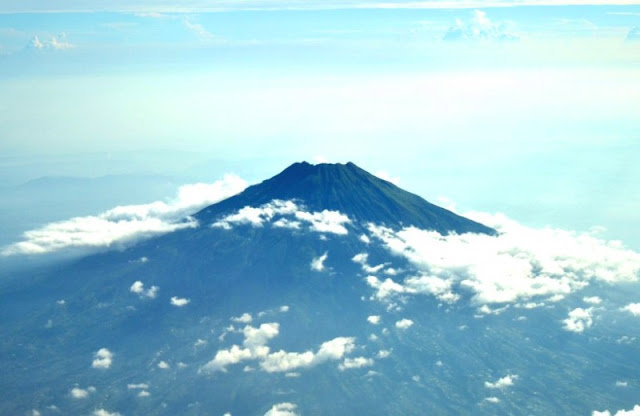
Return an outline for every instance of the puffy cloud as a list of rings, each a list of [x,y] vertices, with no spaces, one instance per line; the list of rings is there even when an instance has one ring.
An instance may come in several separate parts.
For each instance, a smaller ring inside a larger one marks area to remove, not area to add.
[[[337,211],[324,210],[320,212],[310,212],[304,211],[302,207],[291,201],[274,200],[259,207],[252,207],[248,206],[241,209],[237,212],[226,216],[213,223],[211,227],[216,227],[226,229],[231,229],[234,224],[241,224],[250,225],[254,227],[261,227],[270,222],[274,227],[285,228],[300,229],[302,224],[306,224],[310,230],[322,233],[331,233],[341,235],[349,234],[344,224],[352,222],[347,216]]]
[[[324,254],[319,257],[313,259],[310,266],[312,270],[316,271],[321,272],[325,269],[324,263],[325,261],[328,257],[328,253],[326,251]]]
[[[630,312],[632,315],[636,316],[640,316],[640,303],[631,303],[622,308],[620,308],[624,311]]]
[[[449,28],[446,34],[444,35],[443,40],[447,41],[470,40],[490,40],[507,41],[518,40],[519,36],[511,32],[507,24],[503,23],[494,23],[487,17],[486,12],[479,10],[474,10],[472,18],[467,23],[458,18],[455,24]]]
[[[374,364],[374,360],[370,358],[360,357],[353,358],[347,358],[339,365],[339,369],[342,371],[349,369],[353,369],[371,366]]]
[[[158,368],[165,370],[170,368],[170,365],[165,361],[160,361],[157,365]]]
[[[186,298],[181,298],[174,296],[170,299],[171,306],[172,305],[177,307],[181,307],[185,306],[190,303],[190,299]]]
[[[486,388],[495,389],[501,389],[512,386],[514,382],[518,377],[517,375],[508,375],[506,376],[501,378],[494,382],[485,381],[484,385],[485,385]]]
[[[618,242],[608,242],[586,233],[578,233],[551,228],[535,229],[523,226],[499,214],[466,213],[472,219],[496,228],[500,234],[496,236],[477,234],[451,234],[444,236],[436,232],[409,227],[398,231],[372,224],[367,225],[372,237],[382,242],[391,253],[406,258],[420,275],[400,283],[388,279],[382,283],[376,277],[368,277],[367,282],[377,290],[376,297],[380,299],[396,294],[432,293],[443,300],[453,301],[457,299],[456,291],[462,289],[473,293],[473,302],[477,304],[504,303],[527,301],[535,297],[555,301],[588,285],[593,281],[612,283],[637,281],[640,273],[640,254],[625,248]]]
[[[148,391],[144,390],[143,390],[139,392],[137,396],[140,397],[149,397],[151,395]]]
[[[490,403],[499,403],[500,401],[500,399],[494,396],[490,397],[487,397],[483,400]]]
[[[288,312],[290,308],[288,305],[284,305],[280,307],[279,311],[285,313],[283,312]]]
[[[214,372],[219,371],[226,372],[226,366],[234,364],[253,358],[251,351],[246,348],[244,349],[234,344],[230,349],[224,350],[219,350],[211,361],[204,365],[201,370],[208,372]]]
[[[626,381],[616,381],[616,384],[615,382],[616,387],[626,387],[628,386],[628,382]]]
[[[75,399],[83,399],[88,397],[90,393],[94,393],[96,391],[95,387],[90,387],[86,389],[83,389],[79,387],[75,387],[70,390],[70,396]]]
[[[309,223],[311,230],[323,233],[332,233],[340,235],[346,235],[348,232],[344,225],[351,222],[347,216],[337,211],[323,210],[324,211],[309,213],[310,212],[300,211],[296,212],[296,218]]]
[[[279,334],[279,323],[264,323],[259,326],[261,327],[256,328],[249,326],[245,326],[243,333],[245,338],[243,345],[251,349],[254,349],[258,347],[263,346],[271,339]]]
[[[596,296],[591,296],[593,297],[583,297],[583,300],[584,302],[592,304],[597,305],[602,303],[602,299],[600,297]]]
[[[159,288],[158,286],[152,286],[145,291],[143,282],[139,281],[135,281],[130,288],[130,292],[137,294],[141,297],[151,298],[152,299],[156,297],[158,292]]]
[[[640,405],[636,405],[632,408],[634,409],[626,410],[618,410],[613,416],[640,416]],[[610,411],[606,410],[604,411],[593,411],[592,416],[612,416],[612,413]]]
[[[368,322],[374,325],[378,325],[380,323],[381,317],[377,315],[371,315],[373,316],[368,316],[367,319]]]
[[[391,353],[391,351],[387,350],[381,350],[376,354],[377,358],[387,358]]]
[[[262,227],[265,222],[269,222],[276,216],[291,215],[298,211],[298,206],[292,201],[274,200],[257,208],[248,206],[241,209],[236,213],[228,215],[212,224],[213,227],[218,227],[230,229],[233,224],[247,224],[256,227]]]
[[[92,368],[107,369],[112,365],[113,353],[106,348],[100,348],[94,355],[94,359],[92,362]]]
[[[402,329],[406,329],[412,326],[414,323],[413,321],[409,319],[403,318],[395,323],[396,328]]]
[[[273,405],[270,410],[267,411],[264,416],[298,416],[298,413],[296,413],[297,405],[287,402],[283,402],[285,403],[281,403]]]
[[[1,254],[6,255],[47,253],[70,248],[91,248],[95,249],[126,245],[150,236],[171,232],[180,229],[197,227],[197,222],[188,216],[198,210],[242,191],[246,186],[246,182],[236,176],[226,175],[223,180],[210,184],[197,183],[180,187],[177,196],[170,202],[157,201],[148,204],[119,206],[95,216],[76,217],[65,221],[51,223],[41,228],[25,232],[23,236],[24,240],[4,248]]]
[[[563,321],[565,330],[573,332],[580,333],[586,329],[592,326],[593,322],[592,316],[593,314],[593,308],[583,309],[585,308],[577,308],[569,312],[568,317]]]
[[[267,342],[279,334],[279,323],[266,323],[257,328],[247,325],[242,331],[244,335],[243,347],[235,345],[228,349],[219,350],[211,361],[205,364],[199,371],[204,372],[226,372],[227,366],[248,360],[259,360],[260,367],[267,372],[289,372],[301,368],[310,367],[331,360],[340,360],[355,347],[354,338],[339,337],[323,343],[317,352],[308,351],[300,353],[281,350],[274,352],[270,352]]]
[[[213,372],[220,371],[225,372],[228,365],[236,364],[242,361],[264,357],[269,352],[269,348],[265,344],[272,338],[278,335],[279,331],[279,323],[264,323],[257,328],[247,325],[242,331],[245,338],[243,344],[244,348],[234,345],[229,349],[223,350],[219,350],[211,361],[210,361],[200,369],[207,372]]]
[[[262,369],[268,372],[288,372],[295,369],[312,366],[314,363],[315,356],[313,352],[307,351],[303,353],[292,352],[288,352],[281,350],[267,355],[260,365]]]
[[[120,416],[122,415],[118,412],[110,412],[104,409],[97,409],[93,411],[92,416]]]
[[[141,383],[137,384],[128,384],[127,387],[130,390],[134,389],[139,389],[144,390],[149,388],[149,385],[146,383]]]
[[[250,313],[243,313],[241,316],[237,317],[233,317],[232,316],[231,321],[238,323],[251,323],[253,319]]]

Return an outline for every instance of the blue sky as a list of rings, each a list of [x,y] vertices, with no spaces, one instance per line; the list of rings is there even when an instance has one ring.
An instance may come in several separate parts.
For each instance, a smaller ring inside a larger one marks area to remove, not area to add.
[[[72,174],[82,176],[122,172],[115,167],[89,168],[81,161],[90,153],[131,153],[133,159],[143,153],[160,151],[154,173],[171,173],[178,150],[184,159],[242,161],[253,168],[251,181],[266,177],[296,160],[352,161],[371,171],[383,170],[400,179],[400,185],[430,199],[445,196],[467,208],[500,211],[534,225],[550,224],[583,230],[598,224],[611,230],[607,236],[640,247],[628,224],[638,223],[640,170],[635,162],[640,151],[640,41],[634,40],[636,27],[640,26],[640,4],[546,5],[542,2],[299,2],[265,1],[229,2],[111,2],[108,10],[77,1],[45,2],[0,2],[0,153],[11,163],[28,158],[50,158],[65,155],[79,167]],[[33,176],[61,174],[56,170],[33,169]]]

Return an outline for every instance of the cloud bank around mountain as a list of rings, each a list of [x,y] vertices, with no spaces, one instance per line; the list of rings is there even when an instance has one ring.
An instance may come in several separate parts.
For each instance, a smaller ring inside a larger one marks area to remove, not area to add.
[[[429,294],[447,303],[456,303],[462,294],[470,294],[472,303],[477,306],[496,304],[514,304],[525,308],[541,306],[546,302],[555,302],[596,282],[607,284],[637,282],[640,275],[640,254],[626,248],[619,241],[605,241],[590,233],[581,233],[550,228],[536,229],[524,226],[500,214],[471,213],[465,216],[499,230],[499,236],[476,234],[451,234],[444,236],[436,232],[409,227],[397,231],[373,224],[368,225],[371,240],[381,243],[392,254],[407,260],[411,266],[402,279],[395,277],[380,278],[375,275],[366,276],[365,281],[375,290],[373,298],[386,302],[406,295]],[[591,326],[587,314],[577,311],[565,322],[567,330],[578,330]],[[603,300],[591,296],[585,301],[594,304]]]
[[[223,179],[211,184],[199,183],[181,186],[175,198],[171,202],[158,201],[146,204],[119,206],[94,216],[75,217],[68,220],[51,223],[37,229],[28,231],[23,234],[24,240],[6,247],[1,251],[2,255],[33,254],[43,254],[71,248],[96,249],[122,246],[150,236],[166,233],[185,228],[192,228],[198,225],[196,221],[188,216],[205,207],[240,192],[248,186],[245,181],[234,175],[226,175]]]

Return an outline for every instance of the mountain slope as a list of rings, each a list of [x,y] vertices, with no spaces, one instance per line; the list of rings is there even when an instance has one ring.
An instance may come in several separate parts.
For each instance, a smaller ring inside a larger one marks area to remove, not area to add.
[[[250,187],[240,194],[205,209],[195,216],[200,220],[213,220],[217,215],[248,206],[259,206],[270,202],[275,199],[284,200],[301,200],[308,209],[315,211],[330,210],[338,211],[360,222],[372,222],[394,227],[409,226],[435,230],[444,235],[451,232],[462,233],[468,232],[494,234],[495,230],[455,214],[449,211],[429,203],[420,197],[403,190],[391,183],[374,176],[352,163],[342,164],[323,164],[313,165],[304,162],[293,164],[278,175],[259,184]]]
[[[499,244],[495,253],[483,250],[501,238],[488,228],[450,213],[350,165],[313,165],[295,164],[277,176],[197,213],[198,225],[153,238],[121,250],[114,250],[17,276],[0,287],[0,415],[42,414],[105,415],[272,415],[287,411],[291,415],[435,415],[590,414],[594,409],[632,408],[640,390],[634,382],[640,364],[635,338],[640,339],[640,328],[618,310],[638,292],[631,280],[617,292],[599,282],[590,263],[544,253],[543,258]],[[590,316],[606,308],[614,310],[614,325],[600,325]],[[583,328],[588,334],[569,332],[563,328],[570,310]],[[606,291],[607,297],[598,308],[585,306],[584,296],[598,296]],[[402,228],[418,224],[450,234]],[[620,272],[628,269],[623,257],[613,256]],[[583,292],[571,292],[583,266],[588,274],[575,284]],[[481,300],[487,289],[501,299]],[[479,240],[466,252],[464,243]],[[565,266],[567,275],[552,275]],[[464,264],[469,256],[479,263]],[[474,229],[480,233],[455,234]]]

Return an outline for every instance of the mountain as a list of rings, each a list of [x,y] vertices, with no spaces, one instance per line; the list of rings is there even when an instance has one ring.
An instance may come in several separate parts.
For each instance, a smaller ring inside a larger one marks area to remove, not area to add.
[[[461,233],[469,232],[493,234],[495,230],[457,215],[449,211],[429,203],[420,197],[405,191],[387,181],[380,179],[351,163],[342,164],[323,164],[313,165],[304,162],[293,164],[278,175],[259,184],[250,187],[240,194],[205,209],[196,215],[197,219],[207,221],[225,212],[240,209],[245,206],[259,206],[274,200],[300,200],[313,211],[337,210],[360,222],[372,222],[396,227],[401,226],[415,226],[421,228],[434,230],[444,234],[452,232]]]
[[[522,250],[491,228],[453,214],[368,173],[352,164],[341,165],[296,163],[278,175],[192,215],[188,227],[129,246],[0,279],[0,415],[42,414],[115,415],[311,415],[341,414],[400,415],[588,414],[596,409],[633,407],[640,386],[633,384],[640,364],[632,318],[617,312],[613,325],[594,325],[598,308],[585,306],[583,297],[593,303],[606,286],[608,303],[627,301],[638,287],[610,288],[596,278],[604,270],[637,273],[619,254],[605,269],[565,256],[553,256],[546,245],[543,258]],[[589,257],[596,258],[601,254],[590,245]]]

